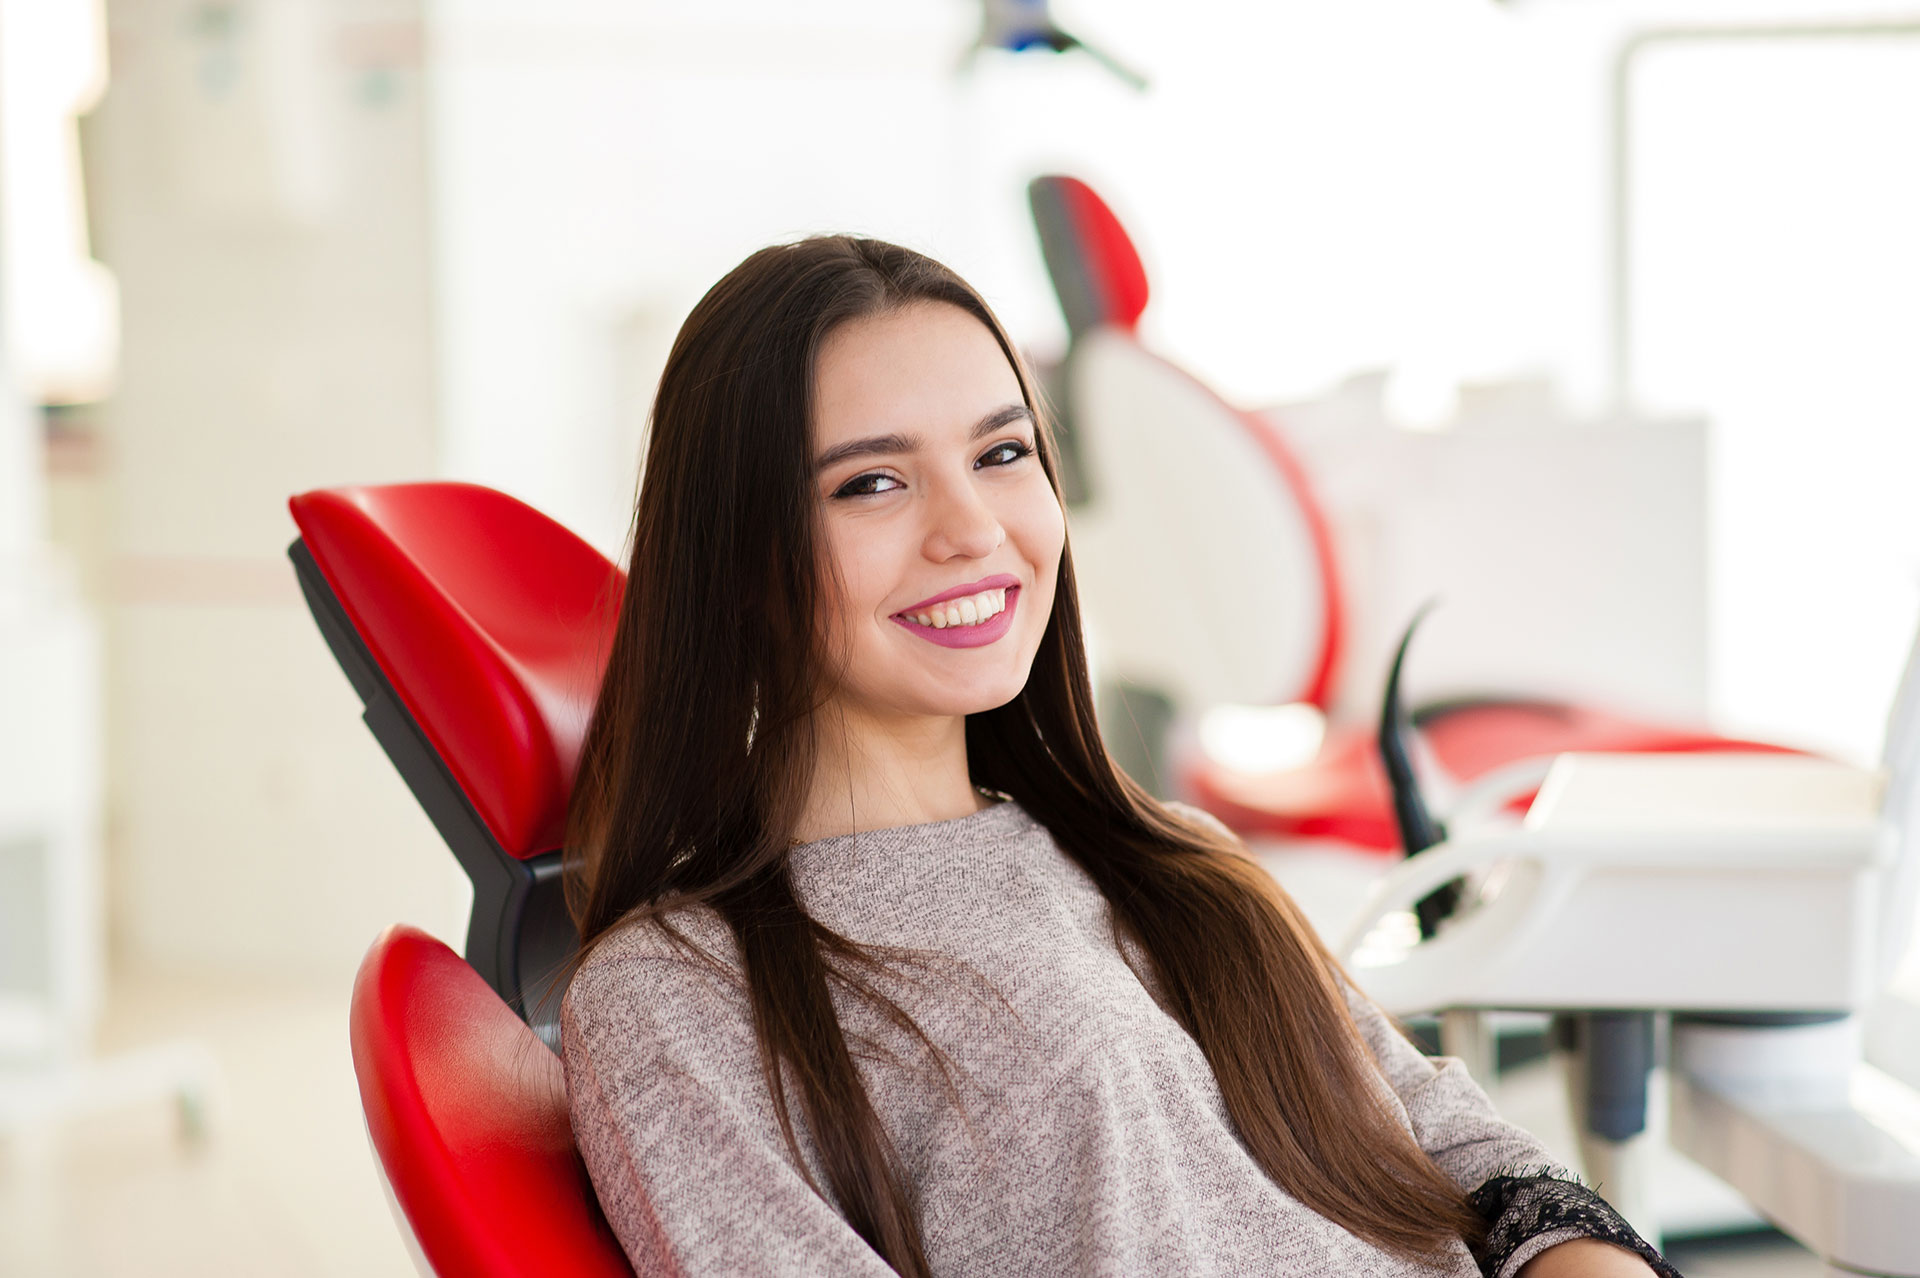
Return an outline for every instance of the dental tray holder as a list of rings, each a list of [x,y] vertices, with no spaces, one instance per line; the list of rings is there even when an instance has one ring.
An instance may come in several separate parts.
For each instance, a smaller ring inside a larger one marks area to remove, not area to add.
[[[1379,882],[1339,949],[1355,979],[1390,1014],[1440,1010],[1645,1011],[1670,1014],[1670,1140],[1678,1150],[1727,1182],[1788,1233],[1844,1272],[1920,1278],[1920,1058],[1866,1059],[1861,1025],[1880,1001],[1909,942],[1916,909],[1914,839],[1902,837],[1912,769],[1867,770],[1795,754],[1565,755],[1556,759],[1521,825],[1466,832],[1404,861]],[[1468,883],[1465,907],[1423,942],[1410,916],[1416,901],[1457,878]]]

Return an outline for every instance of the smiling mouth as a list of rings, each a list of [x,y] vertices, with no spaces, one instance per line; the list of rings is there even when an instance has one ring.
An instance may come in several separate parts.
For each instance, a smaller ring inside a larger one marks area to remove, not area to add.
[[[1016,586],[984,591],[977,594],[943,602],[928,608],[895,614],[899,618],[920,626],[935,629],[964,628],[983,624],[1007,609],[1009,595],[1020,588]]]

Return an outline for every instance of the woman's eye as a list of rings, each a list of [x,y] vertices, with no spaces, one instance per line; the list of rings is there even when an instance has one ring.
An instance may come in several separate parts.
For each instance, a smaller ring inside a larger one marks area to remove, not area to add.
[[[1033,449],[1021,441],[1004,441],[990,449],[982,458],[983,461],[998,454],[1011,453],[1003,460],[991,464],[1000,465],[1007,465],[1022,458],[1032,455]]]
[[[871,481],[897,482],[892,477],[883,473],[874,472],[861,475],[849,480],[834,493],[836,497],[872,495],[889,490],[864,487]]]

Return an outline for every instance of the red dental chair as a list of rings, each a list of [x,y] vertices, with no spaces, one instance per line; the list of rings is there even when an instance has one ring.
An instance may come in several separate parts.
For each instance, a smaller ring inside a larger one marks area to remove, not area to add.
[[[356,978],[350,1019],[353,1056],[378,1167],[416,1263],[429,1278],[533,1278],[632,1278],[633,1272],[604,1219],[574,1146],[560,1062],[463,959],[442,943],[412,927],[396,924],[375,941]]]
[[[632,1272],[604,1220],[573,1143],[557,1046],[559,989],[548,978],[578,944],[560,894],[559,851],[572,775],[601,676],[625,576],[567,529],[505,494],[467,484],[427,483],[314,491],[289,502],[301,535],[288,551],[317,624],[365,705],[365,720],[475,884],[465,960],[417,929],[396,925],[374,942],[356,977],[350,1018],[353,1056],[370,1138],[396,1214],[422,1272],[447,1278],[529,1278],[533,1275],[631,1278]]]
[[[1309,475],[1273,422],[1230,405],[1191,375],[1147,349],[1136,330],[1150,294],[1145,269],[1124,227],[1090,186],[1072,177],[1046,176],[1029,184],[1030,205],[1048,270],[1071,336],[1068,354],[1048,382],[1058,413],[1076,567],[1092,650],[1104,680],[1145,689],[1160,703],[1161,727],[1178,709],[1303,703],[1327,712],[1347,639],[1338,550]],[[1398,853],[1400,840],[1372,723],[1329,723],[1317,756],[1302,766],[1255,775],[1234,771],[1196,749],[1161,758],[1149,742],[1138,779],[1210,809],[1242,834],[1337,840],[1362,850]],[[1780,747],[1631,719],[1592,707],[1495,693],[1416,708],[1412,716],[1434,758],[1455,781],[1472,782],[1506,766],[1568,752],[1772,751]]]

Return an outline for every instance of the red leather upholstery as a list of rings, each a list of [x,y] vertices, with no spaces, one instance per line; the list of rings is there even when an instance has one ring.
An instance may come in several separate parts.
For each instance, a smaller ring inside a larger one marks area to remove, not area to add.
[[[1149,299],[1148,280],[1138,252],[1121,223],[1097,193],[1081,180],[1063,175],[1037,178],[1034,184],[1048,204],[1051,213],[1061,224],[1063,247],[1071,246],[1071,260],[1049,264],[1071,275],[1091,312],[1084,320],[1133,330]],[[1069,324],[1083,317],[1069,314]]]
[[[1545,757],[1564,752],[1678,753],[1735,751],[1792,753],[1784,747],[1641,721],[1567,703],[1515,701],[1470,705],[1435,717],[1422,731],[1439,761],[1456,777],[1476,777],[1518,759]]]
[[[1332,729],[1315,760],[1304,767],[1255,776],[1230,772],[1199,756],[1185,761],[1180,772],[1185,791],[1239,832],[1281,838],[1335,839],[1378,852],[1398,854],[1400,839],[1372,724]],[[1779,746],[1660,726],[1563,703],[1516,701],[1465,705],[1434,717],[1421,731],[1438,760],[1454,778],[1468,782],[1507,764],[1571,751],[1648,753],[1721,751],[1790,752]]]
[[[603,1219],[573,1144],[561,1062],[457,954],[419,929],[396,924],[375,940],[356,976],[350,1014],[353,1060],[372,1143],[423,1255],[443,1278],[513,1278],[564,1275],[568,1278],[633,1278],[633,1272]]]
[[[382,670],[501,846],[512,856],[527,858],[560,847],[572,777],[599,686],[625,576],[587,542],[531,507],[492,489],[453,482],[321,489],[295,497],[288,503],[308,550]]]

